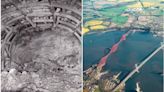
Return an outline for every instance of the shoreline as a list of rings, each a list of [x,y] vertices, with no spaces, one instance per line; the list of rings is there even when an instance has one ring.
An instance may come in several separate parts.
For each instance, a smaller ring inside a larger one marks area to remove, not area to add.
[[[157,36],[160,37],[164,38],[164,32],[162,31],[151,31],[150,29],[146,28],[132,27],[123,27],[125,28],[119,27],[112,27],[114,28],[109,28],[102,30],[103,29],[91,31],[84,34],[83,33],[84,37],[86,34],[91,34],[99,32],[102,33],[114,31],[118,31],[131,30],[134,32],[146,32],[147,31],[153,33],[153,34],[156,38]]]

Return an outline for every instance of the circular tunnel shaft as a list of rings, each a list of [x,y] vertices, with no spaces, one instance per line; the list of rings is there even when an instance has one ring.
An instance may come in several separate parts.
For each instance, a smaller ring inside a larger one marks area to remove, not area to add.
[[[1,59],[2,81],[1,86],[2,84],[2,92],[11,91],[11,92],[15,91],[26,92],[79,92],[81,88],[81,70],[80,51],[81,21],[81,15],[80,17],[81,10],[80,1],[76,0],[2,0],[2,12],[1,20],[2,18],[1,41],[2,45],[1,50],[1,54],[2,58]]]

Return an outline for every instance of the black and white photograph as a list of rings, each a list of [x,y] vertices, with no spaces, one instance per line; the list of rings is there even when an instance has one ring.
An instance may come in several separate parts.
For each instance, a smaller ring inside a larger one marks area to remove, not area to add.
[[[81,14],[82,10],[81,6],[82,0],[1,0],[1,92],[81,92],[82,88],[82,82],[83,78],[82,76],[81,45]]]

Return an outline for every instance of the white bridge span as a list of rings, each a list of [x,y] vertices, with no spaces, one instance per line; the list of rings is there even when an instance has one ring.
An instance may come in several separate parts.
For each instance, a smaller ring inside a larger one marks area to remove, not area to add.
[[[163,48],[164,48],[164,44],[161,45],[161,46],[154,51],[143,61],[137,66],[135,67],[137,68],[133,69],[134,70],[130,72],[119,84],[119,85],[116,86],[113,90],[113,92],[117,91],[120,87],[122,85],[130,78],[137,72],[138,72],[138,71],[147,61],[148,63],[148,59],[149,60],[159,51]]]

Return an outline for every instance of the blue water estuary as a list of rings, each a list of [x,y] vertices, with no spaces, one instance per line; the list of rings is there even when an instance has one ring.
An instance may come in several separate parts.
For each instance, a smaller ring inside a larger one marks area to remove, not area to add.
[[[142,61],[156,49],[159,47],[162,41],[162,37],[154,37],[152,33],[148,32],[134,32],[136,33],[132,33],[126,38],[128,39],[124,41],[120,44],[117,52],[113,54],[108,58],[107,63],[104,68],[104,71],[108,71],[112,73],[115,73],[122,72],[119,78],[121,80],[130,72],[135,68],[135,64],[139,64]],[[140,70],[140,72],[133,75],[126,83],[125,91],[128,92],[135,92],[136,85],[136,81],[140,83],[141,90],[144,92],[162,92],[163,90],[162,83],[163,85],[163,77],[161,74],[163,70],[163,54],[161,49],[156,55],[151,58]],[[99,62],[100,58],[104,56],[113,45],[114,44],[118,42],[121,37],[126,31],[124,30],[122,31],[112,31],[103,33],[101,32],[95,32],[91,34],[89,33],[84,35],[83,42],[83,51],[84,49],[83,56],[83,62],[84,60],[83,66],[84,70],[85,70],[91,66],[91,65],[96,64]]]

